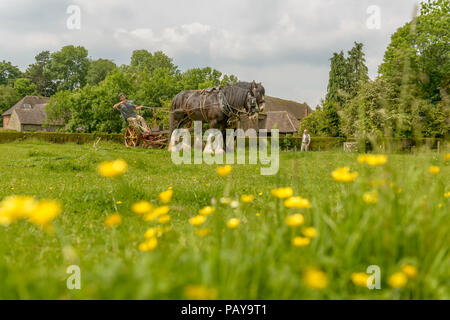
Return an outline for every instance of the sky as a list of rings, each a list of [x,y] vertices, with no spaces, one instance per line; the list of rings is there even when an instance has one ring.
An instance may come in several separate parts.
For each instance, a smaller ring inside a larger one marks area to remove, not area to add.
[[[24,71],[38,53],[44,50],[56,51],[69,44],[85,46],[91,59],[105,58],[113,60],[118,65],[129,63],[132,51],[145,48],[151,52],[162,50],[173,59],[175,64],[183,71],[190,68],[210,66],[226,74],[234,74],[241,80],[263,82],[267,95],[307,103],[314,108],[326,94],[330,60],[333,52],[349,51],[355,41],[363,43],[370,78],[375,78],[391,35],[406,22],[411,20],[417,0],[261,0],[166,0],[162,1],[128,0],[0,0],[0,60],[10,61]]]

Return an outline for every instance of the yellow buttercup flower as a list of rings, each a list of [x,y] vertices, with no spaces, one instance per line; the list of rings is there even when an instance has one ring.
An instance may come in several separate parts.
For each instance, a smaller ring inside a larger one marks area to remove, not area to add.
[[[145,214],[150,212],[152,208],[152,206],[149,202],[145,201],[141,201],[132,205],[132,209],[135,213],[140,214]]]
[[[388,280],[388,284],[393,288],[400,288],[405,286],[408,280],[407,276],[403,273],[401,272],[397,272],[390,276]]]
[[[316,231],[318,230],[313,227],[306,227],[308,228],[303,228],[302,231],[303,235],[309,238],[313,238],[317,237],[318,232]]]
[[[367,287],[367,280],[369,279],[369,275],[365,273],[361,272],[357,273],[352,273],[351,275],[351,279],[354,284],[358,286]]]
[[[100,163],[97,169],[99,174],[102,176],[107,177],[115,177],[123,174],[128,168],[127,162],[121,159],[116,160],[112,161],[107,161]]]
[[[402,272],[409,278],[415,278],[417,276],[418,272],[417,268],[411,265],[405,264],[401,266],[401,268]]]
[[[312,289],[317,290],[321,290],[327,287],[329,282],[327,275],[322,271],[318,269],[313,269],[311,268],[306,271],[303,276],[303,281],[305,285]]]
[[[450,160],[450,153],[446,153],[444,156],[444,157],[446,160]]]
[[[260,217],[261,215],[261,213],[256,213],[256,217]]]
[[[305,220],[303,215],[299,213],[298,214],[294,214],[286,217],[285,221],[288,226],[291,227],[297,227],[303,224]]]
[[[232,218],[227,221],[227,227],[231,229],[234,229],[238,227],[240,222],[241,221],[237,218]]]
[[[168,223],[171,219],[171,216],[167,215],[162,215],[164,216],[159,217],[158,221],[160,224],[164,224]]]
[[[150,222],[158,218],[158,217],[166,215],[169,212],[170,208],[169,206],[162,206],[158,207],[153,210],[145,216],[144,220]]]
[[[357,159],[358,162],[361,163],[365,163],[371,166],[376,166],[385,164],[387,161],[387,157],[384,155],[360,155]]]
[[[293,189],[290,187],[286,187],[284,188],[280,188],[274,189],[270,192],[276,197],[282,199],[288,198],[293,196]]]
[[[116,204],[120,205],[121,203],[122,205],[122,201],[116,201]]]
[[[297,247],[301,247],[309,245],[311,241],[311,239],[306,237],[294,237],[292,240],[292,245]]]
[[[349,167],[345,167],[334,170],[332,173],[332,177],[337,181],[344,182],[351,182],[355,180],[358,175],[358,173],[356,172],[351,173]]]
[[[197,229],[194,231],[196,235],[200,236],[201,237],[205,237],[211,233],[211,229],[209,228],[200,228],[202,229]]]
[[[108,216],[105,220],[105,224],[110,227],[112,227],[120,225],[122,221],[122,219],[120,215],[116,213],[117,214],[112,214]]]
[[[203,208],[199,210],[199,214],[202,215],[208,215],[212,214],[215,210],[215,208],[211,206],[207,206],[203,207]]]
[[[143,242],[139,245],[139,250],[142,251],[146,252],[154,250],[157,246],[158,245],[158,241],[156,237],[152,237]]]
[[[156,237],[160,237],[163,233],[164,232],[161,226],[157,226],[157,227],[150,228],[146,230],[145,235],[144,235],[146,239],[148,239]]]
[[[252,195],[242,195],[241,197],[241,201],[245,203],[250,203],[254,200],[254,196]]]
[[[378,195],[377,191],[370,191],[372,192],[367,192],[363,194],[363,198],[364,202],[368,203],[369,204],[376,204],[378,201]]]
[[[220,176],[225,177],[229,175],[231,173],[232,169],[231,165],[226,165],[224,166],[218,167],[216,171]]]
[[[192,300],[215,300],[217,297],[217,290],[215,289],[200,285],[189,285],[184,289],[184,293],[187,299]]]
[[[298,209],[311,208],[311,204],[308,199],[305,199],[299,196],[295,196],[297,197],[291,197],[284,201],[284,205],[288,208],[294,208]]]
[[[450,192],[446,192],[444,195],[445,199],[446,198],[450,197]]]
[[[189,223],[194,226],[198,226],[203,224],[206,220],[207,219],[206,216],[200,215],[198,215],[189,219]]]
[[[54,201],[44,200],[45,201],[40,201],[31,214],[29,221],[38,225],[42,227],[48,225],[52,221],[60,214],[61,210],[61,206],[58,202]]]
[[[440,168],[436,166],[432,166],[429,168],[429,172],[432,174],[436,174],[435,175],[439,174],[440,170]]]
[[[173,190],[171,189],[167,189],[169,190],[164,191],[159,194],[159,198],[161,202],[161,203],[166,204],[170,202],[173,195]]]
[[[38,201],[34,198],[30,196],[9,196],[4,199],[0,204],[0,225],[7,225],[17,220],[22,218],[29,217],[34,211],[38,205]]]

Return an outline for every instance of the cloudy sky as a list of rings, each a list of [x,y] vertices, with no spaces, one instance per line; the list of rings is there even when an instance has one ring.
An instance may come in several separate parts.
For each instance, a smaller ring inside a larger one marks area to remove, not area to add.
[[[42,50],[55,51],[68,44],[83,45],[88,49],[91,59],[108,58],[119,64],[128,64],[133,50],[144,49],[151,51],[162,50],[174,59],[175,64],[183,70],[193,67],[211,66],[227,74],[235,74],[240,79],[262,81],[269,95],[308,103],[314,108],[326,92],[329,68],[329,59],[334,51],[350,50],[354,41],[363,42],[371,78],[375,77],[385,49],[393,32],[411,18],[417,0],[249,0],[165,0],[161,1],[117,0],[0,0],[0,60],[10,61],[24,70],[34,61],[34,56]],[[66,24],[71,15],[66,12],[71,4],[80,8],[80,29],[69,29]],[[377,20],[373,6],[379,7],[379,28],[373,28]]]

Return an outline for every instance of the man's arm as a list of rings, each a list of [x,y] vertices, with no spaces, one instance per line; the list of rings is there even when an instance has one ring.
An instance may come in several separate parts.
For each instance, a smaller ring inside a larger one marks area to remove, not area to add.
[[[122,102],[120,102],[116,104],[111,108],[116,109],[117,109],[120,104],[121,106]]]
[[[309,141],[307,145],[309,147],[311,143],[311,138],[309,134],[308,136],[309,140],[308,138]]]

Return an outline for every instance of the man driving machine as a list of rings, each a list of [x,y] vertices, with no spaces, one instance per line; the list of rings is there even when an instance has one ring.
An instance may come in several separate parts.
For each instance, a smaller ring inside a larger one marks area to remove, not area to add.
[[[145,120],[142,116],[136,114],[134,110],[141,110],[144,106],[136,106],[133,101],[126,99],[125,93],[119,93],[119,97],[121,101],[113,106],[113,108],[119,110],[122,116],[129,124],[135,128],[139,129],[144,134],[150,133],[150,130]]]

